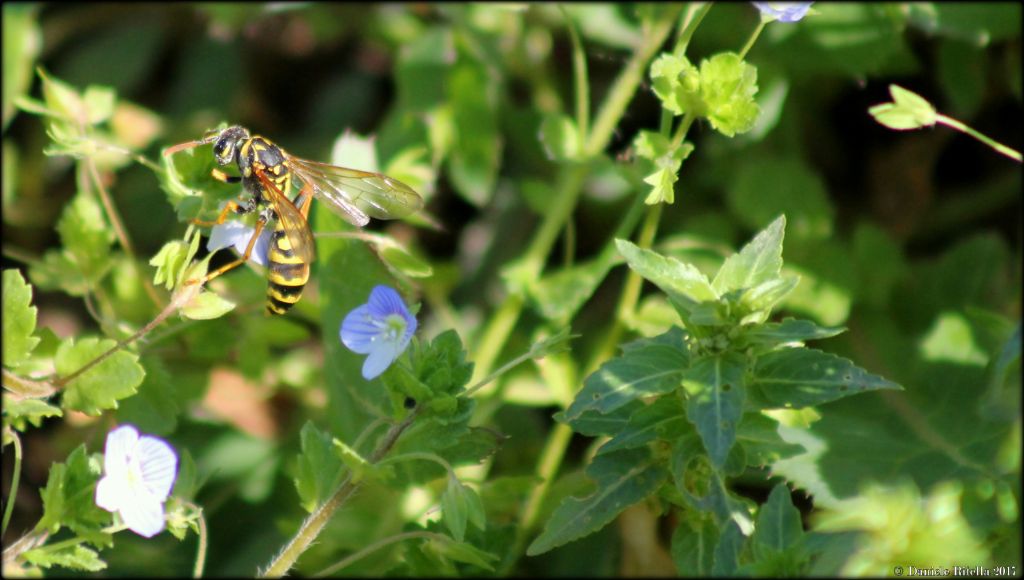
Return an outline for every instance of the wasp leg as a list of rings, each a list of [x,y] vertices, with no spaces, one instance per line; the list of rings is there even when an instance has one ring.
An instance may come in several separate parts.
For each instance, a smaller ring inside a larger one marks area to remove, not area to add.
[[[210,221],[196,219],[192,219],[191,223],[201,226],[206,227],[223,224],[227,219],[228,214],[232,212],[239,213],[246,213],[250,210],[236,201],[232,200],[228,201],[216,220]]]
[[[235,268],[243,264],[248,260],[261,233],[265,225],[265,220],[261,218],[257,221],[254,232],[249,242],[243,255],[238,259],[231,263],[227,264],[208,274],[199,281],[189,281],[192,283],[206,283]]]
[[[227,183],[238,183],[243,179],[239,176],[231,176],[216,168],[211,171],[211,176],[220,181]]]

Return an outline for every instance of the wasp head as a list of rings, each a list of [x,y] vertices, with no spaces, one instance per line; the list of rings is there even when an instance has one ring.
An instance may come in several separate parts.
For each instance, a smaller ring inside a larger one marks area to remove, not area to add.
[[[240,126],[231,126],[219,132],[210,132],[204,137],[203,142],[214,142],[213,150],[215,158],[218,164],[223,166],[228,165],[236,160],[237,152],[243,142],[250,137],[249,131]]]

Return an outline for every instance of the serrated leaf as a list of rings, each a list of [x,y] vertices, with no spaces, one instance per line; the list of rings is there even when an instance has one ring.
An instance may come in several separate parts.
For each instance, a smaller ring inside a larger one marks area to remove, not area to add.
[[[93,196],[80,192],[64,210],[57,226],[65,252],[69,255],[73,264],[90,282],[96,282],[105,274],[110,265],[109,251],[115,238],[114,233],[107,224],[102,209]]]
[[[22,557],[29,563],[44,568],[50,568],[54,566],[59,566],[70,569],[94,572],[106,569],[106,562],[100,559],[97,552],[85,546],[78,544],[76,545],[64,546],[55,550],[47,547],[37,548],[23,552]]]
[[[571,420],[567,418],[564,411],[560,411],[552,417],[556,420],[567,424],[576,432],[592,437],[601,436],[614,436],[627,428],[630,416],[645,405],[641,401],[633,400],[620,407],[607,413],[601,413],[595,410],[584,411]]]
[[[779,345],[828,338],[846,331],[845,327],[822,327],[810,321],[791,318],[787,318],[778,323],[766,323],[740,327],[741,334],[737,341],[766,350]]]
[[[342,462],[333,450],[332,436],[317,429],[311,421],[307,421],[300,431],[301,452],[297,459],[294,481],[302,507],[311,513],[327,498],[342,466]]]
[[[637,246],[626,240],[616,239],[616,245],[619,251],[626,259],[631,269],[656,285],[670,297],[685,304],[699,303],[718,300],[719,296],[702,272],[694,266]]]
[[[390,465],[379,466],[372,464],[364,458],[355,450],[348,445],[336,438],[333,438],[333,451],[352,472],[354,481],[358,482],[365,479],[389,479],[393,474],[393,469]]]
[[[668,476],[667,471],[645,449],[625,450],[596,457],[586,470],[586,475],[597,482],[597,488],[594,493],[584,498],[571,497],[564,500],[552,515],[543,532],[527,549],[527,555],[535,556],[600,530],[626,508],[642,500],[657,490]]]
[[[467,523],[471,522],[480,529],[484,530],[484,514],[482,502],[474,490],[463,484],[455,477],[450,475],[446,489],[441,498],[441,504],[444,523],[448,528],[454,538],[460,543],[464,540]]]
[[[54,463],[51,467],[46,486],[40,492],[44,506],[44,512],[36,526],[37,531],[47,530],[55,534],[63,525],[97,546],[108,546],[112,544],[112,535],[101,530],[112,522],[112,517],[110,513],[96,506],[94,499],[95,487],[101,473],[101,466],[98,457],[90,457],[83,443],[71,453],[65,463]]]
[[[719,296],[731,291],[752,287],[778,276],[782,266],[782,248],[786,222],[786,215],[780,215],[737,253],[727,258],[710,285]]]
[[[659,398],[654,402],[639,409],[630,416],[628,423],[623,429],[597,451],[598,456],[619,450],[640,447],[656,439],[671,440],[677,439],[689,428],[680,399],[674,396],[664,396]]]
[[[135,394],[145,375],[145,371],[139,364],[137,355],[122,349],[115,352],[66,384],[62,401],[63,407],[96,416],[105,409],[114,409],[118,407],[117,401]],[[55,359],[55,366],[58,376],[66,377],[77,371],[118,344],[113,340],[91,337],[75,342],[72,337],[59,346]]]
[[[3,412],[5,424],[9,424],[17,431],[24,431],[28,422],[38,428],[43,418],[54,416],[63,416],[62,410],[37,399],[16,399],[5,393],[3,397]]]
[[[719,53],[701,62],[700,71],[700,95],[706,109],[705,116],[716,130],[726,136],[730,137],[750,130],[757,119],[760,109],[754,98],[758,91],[757,80],[757,69],[743,60],[736,53]]]
[[[41,340],[33,335],[36,326],[37,308],[31,305],[32,287],[27,284],[19,271],[14,269],[3,270],[2,290],[3,294],[3,366],[15,369],[30,355]]]
[[[832,354],[809,348],[793,348],[768,353],[758,357],[751,379],[751,386],[774,408],[798,408],[825,403],[860,393],[881,389],[902,390],[901,386],[854,365],[852,361]]]
[[[676,388],[689,362],[688,351],[660,342],[656,339],[642,339],[635,342],[627,352],[607,362],[585,380],[583,387],[565,413],[566,420],[572,421],[588,410],[595,410],[602,413],[608,413],[638,398],[670,392]]]
[[[746,390],[744,385],[745,359],[737,353],[725,353],[720,355],[699,359],[684,375],[682,384],[687,396],[687,418],[695,426],[714,465],[718,468],[722,468],[735,442],[737,428],[742,416]]]
[[[676,115],[687,113],[702,117],[706,110],[704,102],[700,97],[700,71],[683,56],[677,56],[670,53],[663,53],[651,64],[650,73],[653,89],[656,95],[661,101],[664,108]]]

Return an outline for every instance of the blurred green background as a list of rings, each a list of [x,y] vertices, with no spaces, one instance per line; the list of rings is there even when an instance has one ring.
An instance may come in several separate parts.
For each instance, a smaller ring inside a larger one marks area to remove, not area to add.
[[[128,103],[111,122],[121,139],[154,161],[165,146],[197,138],[222,120],[247,126],[301,157],[329,161],[332,143],[346,130],[375,135],[383,161],[412,145],[431,145],[429,107],[442,102],[457,110],[455,151],[434,160],[438,179],[421,191],[444,230],[418,230],[413,245],[434,264],[438,278],[424,282],[454,314],[471,352],[477,330],[503,298],[500,270],[522,253],[550,195],[559,161],[550,159],[537,135],[545,114],[573,111],[571,44],[564,17],[554,5],[235,3],[213,4],[4,4],[3,268],[19,268],[60,243],[54,224],[77,189],[73,160],[43,155],[48,142],[41,119],[13,108],[18,94],[40,95],[36,65],[80,90],[89,85],[110,85]],[[895,82],[928,98],[941,111],[1018,150],[1022,148],[1021,21],[1020,4],[954,4],[818,5],[820,14],[794,26],[770,25],[747,58],[757,69],[762,118],[753,132],[730,140],[698,124],[688,135],[697,149],[682,167],[674,205],[663,210],[659,239],[678,255],[700,261],[691,241],[734,248],[783,211],[789,219],[784,259],[806,280],[786,307],[821,323],[852,328],[827,346],[904,385],[920,384],[914,347],[947,312],[982,312],[1019,322],[1021,263],[1021,167],[970,138],[941,127],[902,134],[883,128],[866,115],[869,106],[889,100],[888,85]],[[294,450],[294,435],[285,443],[240,451],[224,443],[223,456],[276,457],[237,468],[251,488],[240,500],[237,481],[225,476],[211,485],[205,508],[220,517],[207,574],[248,574],[276,550],[296,520],[294,490],[280,466]],[[656,130],[662,117],[658,102],[646,82],[628,107],[604,159],[597,163],[573,219],[574,231],[552,251],[551,268],[598,254],[636,195],[643,195],[629,148],[638,129]],[[636,4],[572,4],[567,10],[583,37],[594,111],[643,33]],[[184,231],[151,169],[131,164],[103,175],[142,260]],[[48,467],[81,441],[83,428],[71,420],[30,433],[13,529],[33,525]],[[550,402],[505,405],[494,417],[495,426],[513,438],[495,457],[496,474],[530,474],[556,407]],[[613,574],[620,564],[603,547],[618,544],[613,527],[520,566],[521,574]],[[745,3],[715,5],[687,51],[693,61],[723,50],[739,50],[759,20],[755,9]],[[111,568],[121,573],[156,574],[187,569],[192,546],[124,539],[138,551],[123,561],[111,554]],[[611,318],[624,275],[621,268],[614,270],[573,322],[579,360],[596,347],[589,339]],[[59,292],[36,289],[41,325],[64,337],[95,326],[81,300]],[[538,306],[514,333],[506,353],[521,352],[544,315]],[[427,305],[419,317],[434,335],[451,316]],[[201,446],[216,428],[199,423],[177,441]],[[287,391],[272,402],[283,416],[302,404],[299,396]],[[577,436],[566,472],[574,474],[590,440]],[[646,301],[640,311],[659,319],[658,301]],[[768,489],[754,486],[745,493],[763,500]],[[3,482],[9,486],[10,466],[5,453]],[[278,532],[263,524],[271,517],[282,524]],[[147,568],[150,550],[162,569]],[[975,340],[984,351],[999,341]],[[465,62],[465,78],[451,72]]]

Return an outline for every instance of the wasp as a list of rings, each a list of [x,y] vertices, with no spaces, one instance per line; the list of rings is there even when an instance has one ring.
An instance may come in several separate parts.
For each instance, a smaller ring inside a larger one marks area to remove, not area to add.
[[[269,314],[283,314],[299,300],[309,277],[310,265],[314,259],[314,241],[307,219],[313,197],[320,199],[349,223],[359,227],[365,226],[371,218],[394,219],[410,215],[422,207],[422,199],[412,188],[389,176],[316,162],[291,155],[269,140],[237,125],[207,132],[203,138],[169,147],[163,154],[168,157],[181,150],[212,144],[215,161],[220,166],[236,165],[240,175],[232,176],[214,167],[213,178],[226,183],[242,183],[247,196],[237,201],[229,201],[215,221],[192,220],[198,225],[207,226],[223,224],[230,213],[244,214],[258,212],[255,230],[241,258],[206,275],[203,284],[239,266],[248,260],[262,231],[270,223],[272,228],[267,255],[268,286],[266,308]],[[289,198],[293,180],[301,182],[303,186],[293,199]]]

